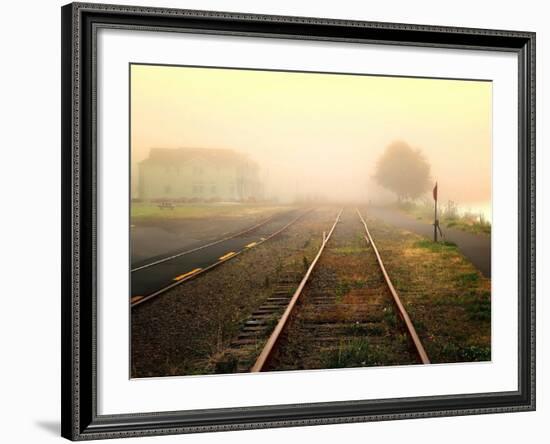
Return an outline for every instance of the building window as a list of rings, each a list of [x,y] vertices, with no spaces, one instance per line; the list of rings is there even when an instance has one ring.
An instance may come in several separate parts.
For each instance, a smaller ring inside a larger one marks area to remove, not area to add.
[[[217,189],[215,185],[212,185],[211,188],[211,194],[215,194],[217,191]]]
[[[164,188],[164,193],[167,194],[171,194],[171,192],[172,190],[170,185],[166,185]]]

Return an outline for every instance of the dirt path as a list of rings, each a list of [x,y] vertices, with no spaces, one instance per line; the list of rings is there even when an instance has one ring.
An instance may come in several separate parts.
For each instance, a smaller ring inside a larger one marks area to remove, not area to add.
[[[455,243],[463,255],[474,264],[479,271],[486,277],[491,278],[491,237],[486,235],[478,235],[450,228],[444,228],[443,231],[445,240]],[[433,226],[425,222],[414,219],[396,210],[382,207],[369,207],[367,213],[369,217],[377,218],[387,223],[421,235],[429,239],[433,239]]]

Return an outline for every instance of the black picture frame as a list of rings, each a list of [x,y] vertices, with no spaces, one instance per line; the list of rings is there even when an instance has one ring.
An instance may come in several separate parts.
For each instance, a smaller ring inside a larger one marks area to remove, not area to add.
[[[535,410],[535,33],[529,32],[461,28],[299,17],[275,16],[96,4],[73,3],[62,7],[61,60],[62,82],[62,327],[62,437],[77,440],[278,427],[523,411]],[[96,179],[97,175],[95,125],[95,40],[97,27],[201,32],[250,36],[418,46],[513,52],[517,55],[519,68],[519,127],[518,150],[519,168],[518,201],[519,228],[518,309],[518,391],[457,395],[232,408],[102,416],[97,414],[96,347]]]

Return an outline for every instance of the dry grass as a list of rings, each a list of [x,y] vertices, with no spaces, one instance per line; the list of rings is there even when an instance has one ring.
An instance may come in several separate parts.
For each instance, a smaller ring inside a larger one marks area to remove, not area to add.
[[[267,217],[278,212],[292,208],[288,206],[265,205],[259,204],[242,204],[238,203],[226,204],[222,203],[202,204],[191,204],[187,203],[177,204],[172,208],[161,208],[159,204],[151,203],[137,203],[133,202],[131,206],[131,217],[132,223],[150,222],[154,221],[192,219],[257,217],[255,216]]]
[[[370,221],[371,230],[391,278],[423,342],[431,361],[435,363],[481,361],[490,360],[491,326],[491,281],[481,275],[470,262],[465,259],[454,244],[446,243],[436,244],[409,232],[395,230],[378,222]]]

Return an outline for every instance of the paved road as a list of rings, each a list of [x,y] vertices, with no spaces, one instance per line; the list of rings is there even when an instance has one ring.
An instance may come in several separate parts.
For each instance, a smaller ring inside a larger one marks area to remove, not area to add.
[[[491,237],[487,235],[479,235],[455,229],[441,227],[447,241],[454,242],[465,257],[471,261],[480,271],[486,277],[491,277]],[[433,240],[433,226],[425,222],[414,219],[401,212],[390,208],[380,207],[369,207],[367,211],[367,217],[372,217],[380,219],[387,223],[416,233]]]
[[[208,224],[202,219],[188,218],[179,220],[170,218],[154,221],[140,221],[131,227],[131,255],[132,269],[137,268],[164,257],[171,256],[179,252],[196,248],[208,243],[236,234],[248,228],[269,218],[271,212],[264,212],[259,214],[245,215],[238,217],[231,217],[220,215],[214,215],[208,218]]]
[[[269,222],[253,230],[209,246],[154,265],[131,272],[131,298],[132,302],[136,301],[208,267],[221,260],[231,259],[237,253],[254,247],[272,234],[279,230],[305,212],[304,210],[295,209],[274,216]]]

